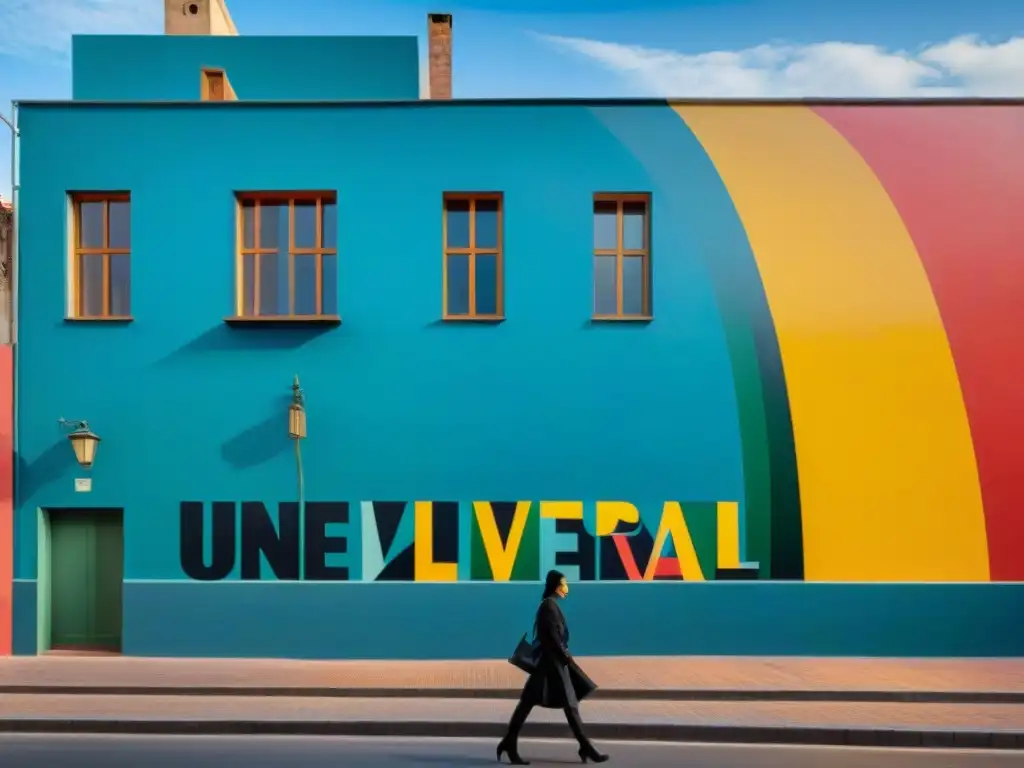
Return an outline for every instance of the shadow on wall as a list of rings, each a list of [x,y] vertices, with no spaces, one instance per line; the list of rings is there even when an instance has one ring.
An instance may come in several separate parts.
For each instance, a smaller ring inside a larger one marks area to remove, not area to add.
[[[253,350],[286,350],[297,349],[327,332],[339,330],[333,326],[313,325],[298,325],[294,327],[274,327],[256,321],[251,324],[233,327],[223,323],[213,327],[157,361],[157,365],[172,364],[183,361],[190,356],[198,354]]]
[[[292,401],[290,396],[282,396],[278,401],[278,407],[262,421],[244,430],[221,445],[221,455],[225,462],[239,470],[252,468],[267,462],[289,449],[291,445],[287,435],[288,421],[288,407]]]
[[[20,453],[16,455],[19,501],[23,502],[31,497],[42,488],[62,477],[75,463],[74,454],[66,438],[61,437],[29,463]]]

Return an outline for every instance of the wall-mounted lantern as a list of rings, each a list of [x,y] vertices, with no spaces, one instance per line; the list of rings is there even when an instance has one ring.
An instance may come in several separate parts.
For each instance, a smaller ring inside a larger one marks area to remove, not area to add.
[[[306,423],[306,413],[304,407],[304,394],[300,386],[298,377],[296,374],[292,387],[293,394],[292,399],[292,403],[289,407],[289,437],[294,440],[300,440],[306,438],[307,434]]]
[[[78,462],[83,468],[89,469],[93,465],[97,448],[101,438],[90,430],[86,421],[66,420],[62,418],[57,421],[63,428],[71,430],[68,436]]]

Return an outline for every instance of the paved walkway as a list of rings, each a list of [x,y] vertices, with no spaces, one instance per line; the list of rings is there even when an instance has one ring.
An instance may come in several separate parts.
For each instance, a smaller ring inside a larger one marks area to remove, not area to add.
[[[461,693],[502,697],[519,690],[524,675],[504,660],[462,661],[309,661],[217,659],[159,659],[124,657],[45,656],[0,658],[0,693],[31,692],[71,693],[76,689],[114,692],[191,693],[204,688],[208,694],[220,692],[267,695],[308,692],[331,696],[329,689],[346,690],[348,695],[432,695],[457,696]],[[938,693],[998,695],[993,701],[1024,702],[1024,659],[880,659],[840,658],[660,657],[579,657],[580,662],[606,695],[623,692],[638,694],[623,698],[660,698],[657,694],[734,692],[751,694],[750,699],[777,692],[822,694],[822,698],[841,693],[892,694]]]
[[[192,734],[319,734],[383,736],[485,736],[497,739],[502,734],[513,705],[510,701],[487,699],[429,699],[242,697],[43,695],[0,695],[0,731]],[[854,704],[850,703],[586,701],[581,709],[589,732],[596,739],[633,739],[679,741],[882,745],[1024,749],[1024,705]],[[526,736],[568,737],[568,729],[560,711],[536,710],[524,732]]]
[[[503,700],[401,699],[357,698],[97,696],[89,695],[0,695],[0,711],[5,719],[33,718],[54,719],[164,721],[356,721],[360,722],[387,721],[477,723],[506,723],[514,704]],[[642,722],[648,724],[739,724],[770,727],[930,727],[970,731],[979,729],[1024,732],[1024,705],[860,704],[841,703],[747,702],[586,701],[580,710],[587,723]],[[531,721],[566,724],[561,711],[537,709],[531,716]]]
[[[22,718],[159,721],[170,720],[205,721],[257,720],[262,721],[380,721],[475,723],[507,723],[514,702],[494,699],[404,698],[326,698],[191,696],[0,695],[0,711],[6,720]],[[979,730],[1024,731],[1024,705],[950,705],[879,703],[860,705],[856,703],[771,701],[732,702],[716,701],[585,701],[581,711],[587,723],[626,723],[631,722],[704,725],[738,723],[757,726],[794,727],[928,727]],[[536,710],[529,720],[566,724],[560,711]]]

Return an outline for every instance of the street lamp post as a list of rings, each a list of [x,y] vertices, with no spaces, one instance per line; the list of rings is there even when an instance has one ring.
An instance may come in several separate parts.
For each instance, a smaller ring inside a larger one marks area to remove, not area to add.
[[[305,402],[304,393],[300,385],[298,376],[295,375],[292,387],[292,402],[288,410],[288,437],[294,441],[297,475],[299,543],[299,579],[303,577],[304,573],[305,537],[305,516],[304,479],[301,449],[301,441],[307,437]]]

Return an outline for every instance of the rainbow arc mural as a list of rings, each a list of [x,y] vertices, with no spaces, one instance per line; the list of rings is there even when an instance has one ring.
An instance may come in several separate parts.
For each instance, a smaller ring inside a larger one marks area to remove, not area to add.
[[[1024,432],[1024,307],[1020,300],[1024,279],[1024,152],[1024,113],[1019,106],[877,105],[797,106],[673,104],[673,108],[711,161],[745,234],[749,251],[711,254],[708,265],[717,286],[728,333],[739,403],[747,491],[746,528],[753,559],[770,562],[768,576],[816,581],[1011,581],[1024,579],[1024,507],[1015,446]],[[613,117],[610,127],[636,151],[656,181],[671,189],[672,168],[657,164]]]

